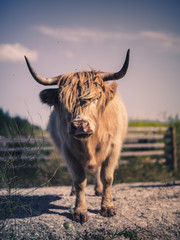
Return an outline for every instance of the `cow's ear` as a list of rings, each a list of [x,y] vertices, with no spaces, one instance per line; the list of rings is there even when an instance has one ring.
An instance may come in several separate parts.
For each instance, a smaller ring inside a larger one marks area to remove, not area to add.
[[[59,88],[55,89],[46,89],[40,92],[40,98],[42,102],[43,103],[47,104],[51,106],[56,104],[60,101],[58,100],[59,92]]]
[[[111,85],[105,86],[107,87],[106,90],[106,94],[105,92],[106,96],[106,104],[108,104],[108,102],[112,100],[114,97],[116,93],[117,87],[116,81],[115,83],[114,81]]]

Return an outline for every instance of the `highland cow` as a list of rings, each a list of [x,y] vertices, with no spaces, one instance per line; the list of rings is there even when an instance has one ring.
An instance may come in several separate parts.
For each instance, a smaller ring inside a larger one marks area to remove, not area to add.
[[[128,49],[124,64],[119,72],[111,73],[96,71],[78,72],[66,74],[51,78],[45,78],[37,74],[26,57],[25,57],[27,65],[34,79],[39,83],[43,85],[58,85],[58,88],[46,89],[40,92],[40,98],[42,102],[55,107],[50,117],[49,126],[49,130],[53,141],[65,160],[72,177],[73,184],[72,193],[75,192],[76,198],[74,216],[75,220],[82,223],[87,221],[87,209],[84,190],[87,182],[86,175],[86,171],[96,173],[96,180],[95,191],[96,195],[102,195],[101,210],[100,212],[102,216],[109,217],[114,215],[115,211],[111,192],[111,188],[113,181],[113,174],[119,158],[122,146],[127,130],[127,114],[123,103],[117,93],[117,85],[115,81],[110,85],[106,82],[112,80],[117,80],[124,77],[128,68],[129,60],[129,51]]]

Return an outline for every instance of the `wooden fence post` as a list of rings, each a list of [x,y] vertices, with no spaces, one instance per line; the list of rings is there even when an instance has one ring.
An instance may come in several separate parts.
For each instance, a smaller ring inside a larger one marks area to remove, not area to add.
[[[176,131],[175,127],[172,127],[172,141],[173,155],[173,170],[176,171],[177,169],[177,156],[176,141]]]
[[[170,148],[166,153],[167,161],[171,166],[173,171],[176,171],[177,169],[177,156],[176,152],[177,154],[176,143],[176,136],[175,127],[171,126],[171,128],[170,126],[166,135],[167,138],[171,138],[170,139],[169,143],[166,144],[168,144]]]

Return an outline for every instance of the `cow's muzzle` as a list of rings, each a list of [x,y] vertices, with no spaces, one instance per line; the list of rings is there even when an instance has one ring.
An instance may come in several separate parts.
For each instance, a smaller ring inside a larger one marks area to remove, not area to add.
[[[90,127],[90,125],[88,121],[80,120],[76,120],[75,122],[75,120],[71,122],[71,134],[76,138],[80,139],[84,139],[88,137],[93,134],[93,132]]]

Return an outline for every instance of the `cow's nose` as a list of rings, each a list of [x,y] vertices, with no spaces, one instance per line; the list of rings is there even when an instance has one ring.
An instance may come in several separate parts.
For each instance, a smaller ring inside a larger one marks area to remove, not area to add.
[[[71,122],[71,129],[73,133],[78,127],[78,123],[76,122]]]
[[[87,133],[88,134],[90,130],[90,126],[88,121],[84,121],[78,120],[80,121],[72,121],[71,123],[71,127],[72,133],[76,135],[85,134]]]

